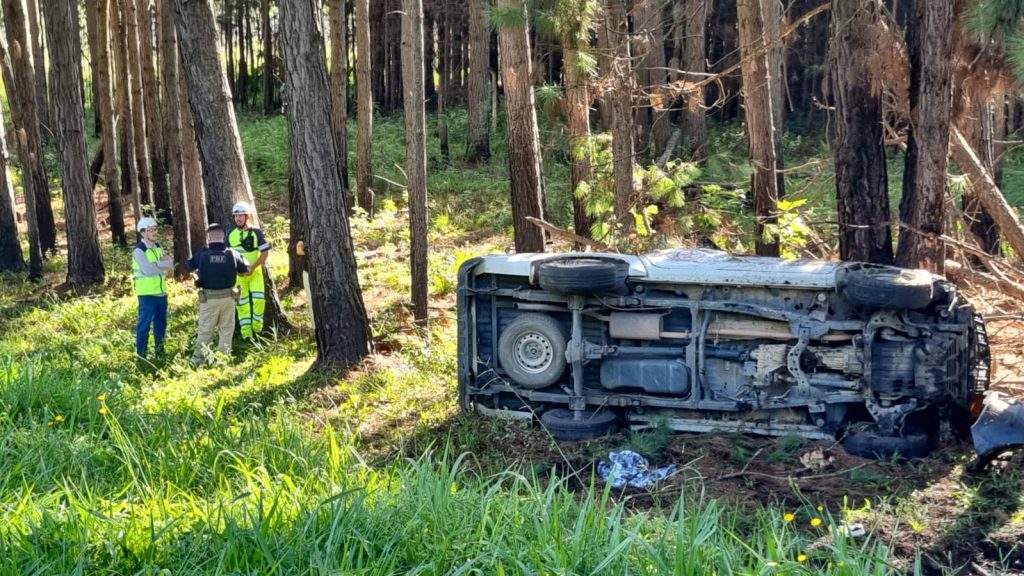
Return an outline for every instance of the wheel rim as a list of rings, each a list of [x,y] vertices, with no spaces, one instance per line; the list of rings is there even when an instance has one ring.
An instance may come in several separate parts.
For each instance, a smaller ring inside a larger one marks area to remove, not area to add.
[[[519,336],[515,341],[513,347],[513,356],[515,361],[523,371],[533,374],[542,373],[551,366],[554,360],[554,352],[552,344],[544,335],[536,332],[528,332]]]

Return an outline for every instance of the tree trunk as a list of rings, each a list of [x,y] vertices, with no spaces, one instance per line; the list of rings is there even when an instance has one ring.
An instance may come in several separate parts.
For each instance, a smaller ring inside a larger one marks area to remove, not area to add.
[[[911,227],[901,231],[896,261],[902,267],[921,268],[942,274],[944,261],[943,245],[933,236],[943,233],[946,190],[951,101],[951,29],[953,17],[952,2],[915,2],[908,32],[908,49],[911,66],[910,99],[911,118],[908,131],[907,152],[903,182],[903,195],[900,206],[900,219]],[[918,234],[912,230],[925,232],[930,235]]]
[[[187,208],[182,159],[181,126],[180,110],[176,105],[178,97],[178,58],[172,10],[170,4],[171,0],[158,0],[158,7],[160,11],[161,35],[160,55],[161,69],[161,89],[163,105],[163,112],[162,116],[165,148],[170,185],[169,190],[171,209],[174,215],[173,223],[174,259],[176,266],[176,274],[180,277],[188,274],[186,263],[193,251],[190,230],[190,216]]]
[[[232,101],[237,97],[237,90],[235,70],[234,41],[234,36],[233,3],[241,0],[224,0],[221,15],[220,13],[224,37],[224,43],[223,47],[225,52],[226,58],[225,66],[229,93],[232,95]]]
[[[411,259],[411,283],[414,317],[417,322],[424,323],[428,320],[428,298],[427,187],[425,101],[423,54],[423,43],[422,0],[402,0],[402,70],[403,74],[405,130],[407,153],[406,172],[409,197]]]
[[[246,0],[237,0],[237,18],[236,25],[238,41],[238,81],[235,96],[241,107],[244,107],[248,92],[248,68],[245,39],[245,22]]]
[[[673,4],[673,19],[675,27],[675,45],[679,55],[680,68],[692,74],[679,75],[687,81],[695,83],[704,79],[702,75],[706,70],[707,51],[706,46],[706,36],[708,4],[711,0],[687,0]],[[684,140],[682,158],[702,162],[707,156],[707,125],[704,107],[704,88],[698,88],[684,97],[681,124]],[[675,76],[673,80],[681,79]]]
[[[369,67],[372,77],[370,78],[373,102],[384,109],[386,94],[386,84],[385,80],[387,47],[386,37],[386,0],[373,0],[366,9],[361,18],[359,5],[365,0],[356,0],[356,18],[357,50],[358,44],[359,27],[364,25],[368,26],[368,31],[374,40],[373,44],[367,44],[367,50]]]
[[[35,88],[36,84],[33,53],[23,50],[13,50],[10,54],[11,66],[10,77],[4,79],[15,125],[18,129],[17,136],[19,157],[22,162],[22,185],[26,193],[26,208],[29,208],[29,192],[33,196],[28,218],[32,219],[38,242],[40,257],[48,251],[56,249],[56,230],[45,167],[40,135]],[[8,46],[27,46],[29,39],[25,0],[3,0],[2,5],[8,42]],[[30,254],[30,278],[37,271],[32,261],[36,254]],[[41,264],[38,272],[41,279]]]
[[[116,146],[116,134],[113,105],[113,81],[110,68],[109,33],[112,29],[109,14],[110,0],[91,0],[86,10],[95,11],[97,24],[96,33],[96,52],[94,56],[96,72],[94,83],[98,91],[96,114],[102,125],[100,136],[103,153],[103,171],[106,190],[108,198],[109,223],[113,245],[127,247],[127,240],[124,224],[124,215],[120,184],[117,167]]]
[[[97,81],[98,75],[97,65],[98,41],[97,17],[94,5],[97,0],[85,0],[85,11],[88,47],[91,84],[91,105],[93,113],[93,137],[99,137],[102,129],[101,116],[99,112],[100,87]]]
[[[438,72],[439,80],[437,109],[438,121],[438,131],[439,145],[443,162],[447,164],[450,160],[449,131],[447,115],[449,92],[451,84],[449,68],[451,64],[451,45],[450,26],[451,14],[446,10],[444,15],[439,24],[438,43],[441,53],[438,60]]]
[[[337,167],[338,163],[328,106],[330,101],[323,38],[315,20],[317,5],[314,0],[282,0],[280,20],[286,85],[289,102],[287,108],[291,143],[296,149],[296,170],[307,204],[310,284],[318,353],[318,367],[347,367],[356,363],[368,352],[369,328],[358,279],[354,250],[346,213]]]
[[[590,99],[586,77],[581,71],[578,60],[581,51],[587,50],[590,41],[582,39],[580,34],[562,34],[562,45],[565,62],[564,67],[566,103],[566,113],[569,135],[570,170],[574,215],[574,230],[576,234],[585,238],[592,238],[591,229],[593,225],[593,218],[586,214],[583,198],[578,195],[581,184],[590,180],[592,176],[592,161],[590,151],[590,130],[589,115]]]
[[[875,27],[880,16],[876,0],[865,0],[861,2],[837,2],[833,4],[832,23],[834,35],[832,49],[835,56],[832,86],[836,117],[836,138],[833,149],[836,175],[837,209],[840,231],[840,255],[842,259],[892,265],[894,259],[891,235],[886,156],[884,145],[881,81],[870,57],[874,49]]]
[[[649,1],[636,6],[634,20],[634,56],[642,56],[637,72],[637,79],[641,94],[650,94],[666,83],[665,38],[662,12],[663,2]],[[637,126],[637,137],[636,146],[638,154],[657,158],[662,154],[670,136],[671,131],[664,106],[657,106],[653,99],[646,97],[637,100],[635,119]]]
[[[289,263],[288,274],[289,284],[291,288],[303,286],[303,273],[307,268],[307,257],[303,254],[299,254],[298,246],[300,241],[306,245],[308,238],[307,211],[303,188],[297,172],[298,159],[296,157],[296,146],[291,143],[293,137],[289,133],[289,164],[288,168],[289,212],[289,240],[288,249]]]
[[[775,124],[774,99],[780,96],[773,93],[770,72],[775,67],[771,60],[772,50],[766,50],[754,57],[748,56],[751,52],[755,53],[764,46],[765,22],[760,0],[738,0],[739,35],[741,48],[745,124],[753,173],[751,179],[753,206],[757,220],[756,231],[756,254],[764,256],[779,256],[779,245],[777,236],[766,232],[766,226],[777,224],[777,203],[784,193],[777,169],[782,151],[777,146],[776,130],[782,130]]]
[[[606,0],[606,25],[610,39],[610,72],[613,84],[606,97],[612,124],[612,142],[615,220],[629,231],[634,225],[630,212],[633,201],[633,178],[634,156],[632,110],[632,94],[635,80],[631,66],[628,24],[623,0]]]
[[[43,143],[51,142],[52,127],[50,106],[43,41],[43,33],[40,27],[40,12],[38,0],[27,0],[25,11],[28,21],[28,38],[31,43],[36,82],[34,87],[41,139]],[[47,248],[44,241],[44,251],[53,247]]]
[[[469,67],[467,87],[467,111],[468,115],[466,161],[471,165],[488,162],[491,154],[490,147],[490,79],[489,54],[490,28],[486,20],[486,15],[489,9],[489,0],[471,0],[469,7]]]
[[[347,107],[348,79],[348,49],[345,32],[347,17],[344,0],[329,0],[330,8],[330,34],[331,64],[330,73],[332,108],[332,126],[338,153],[338,170],[344,193],[349,197],[350,192],[348,173],[347,131],[348,111]],[[351,205],[351,198],[345,204]]]
[[[425,71],[424,76],[426,80],[425,87],[425,100],[426,108],[429,109],[436,105],[436,88],[434,82],[434,75],[435,41],[434,28],[438,10],[437,0],[425,0],[424,5],[424,34],[425,38],[424,47],[424,63]]]
[[[511,189],[511,200],[516,252],[545,252],[545,237],[543,231],[529,222],[526,217],[546,219],[544,184],[541,163],[539,137],[532,80],[533,72],[525,3],[521,0],[497,0],[495,7],[504,10],[522,10],[523,24],[513,23],[500,27],[498,34],[503,83],[506,99],[506,118],[508,138],[509,173]]]
[[[188,215],[190,246],[202,246],[206,244],[206,230],[208,223],[208,213],[206,205],[206,196],[193,117],[188,95],[189,91],[187,79],[184,74],[179,74],[183,69],[180,51],[178,49],[178,62],[179,79],[176,88],[177,107],[181,131],[180,138],[184,193]],[[165,0],[171,4],[174,0]],[[175,43],[177,48],[177,38]]]
[[[183,68],[189,89],[189,100],[196,132],[209,213],[219,222],[231,222],[231,209],[234,203],[244,200],[255,207],[241,145],[239,134],[226,77],[220,62],[215,18],[211,0],[174,0],[176,18],[175,24]],[[266,316],[268,322],[289,329],[290,324],[283,314],[272,274],[265,268],[264,273],[267,285],[266,296]],[[258,217],[255,213],[252,218],[258,223]]]
[[[150,0],[139,0],[138,18],[141,66],[143,85],[146,136],[152,176],[153,198],[157,216],[163,221],[172,221],[173,214],[168,186],[168,170],[162,126],[156,75],[154,64],[153,35],[154,28],[150,8]]]
[[[388,0],[389,4],[388,19],[388,62],[387,67],[388,99],[387,112],[394,112],[403,106],[402,98],[401,47],[401,27],[400,0]]]
[[[370,0],[355,0],[355,21],[357,61],[357,125],[357,198],[359,206],[372,216],[373,212],[373,192],[371,187],[372,167],[373,97],[371,70],[370,11]]]
[[[143,89],[141,42],[139,26],[138,5],[139,0],[124,0],[124,4],[127,9],[126,15],[128,48],[127,57],[129,83],[132,95],[132,128],[134,132],[134,151],[138,180],[139,194],[142,202],[148,205],[154,204],[150,176],[146,121],[147,115],[146,108],[147,104]]]
[[[60,152],[68,251],[67,285],[82,287],[103,283],[104,269],[101,255],[92,188],[89,175],[89,160],[85,130],[82,85],[82,57],[81,38],[78,22],[78,6],[76,0],[43,0],[50,61],[59,74],[54,74],[52,85],[58,148]]]
[[[123,193],[131,195],[134,215],[136,223],[141,217],[142,200],[138,178],[138,163],[135,158],[135,134],[132,121],[134,117],[129,78],[131,74],[128,62],[128,12],[125,4],[132,0],[110,0],[112,7],[116,5],[117,31],[118,43],[115,51],[117,82],[116,88],[118,107],[118,115],[117,124],[120,128],[120,141],[121,183]]]
[[[19,273],[26,269],[17,224],[15,195],[8,165],[8,153],[2,106],[0,109],[0,272],[9,272]]]
[[[264,115],[270,115],[273,111],[274,107],[273,88],[273,44],[272,31],[270,21],[270,0],[261,0],[261,27],[263,70],[262,86],[263,112]]]

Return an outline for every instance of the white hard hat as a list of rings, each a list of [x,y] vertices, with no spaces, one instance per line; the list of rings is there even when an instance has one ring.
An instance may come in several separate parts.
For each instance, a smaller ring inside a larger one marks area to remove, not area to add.
[[[235,215],[243,214],[248,215],[253,215],[253,210],[250,204],[244,201],[234,204],[232,210],[232,214]]]
[[[145,217],[140,219],[137,223],[137,231],[140,232],[150,228],[154,228],[158,226],[158,224],[154,218]]]

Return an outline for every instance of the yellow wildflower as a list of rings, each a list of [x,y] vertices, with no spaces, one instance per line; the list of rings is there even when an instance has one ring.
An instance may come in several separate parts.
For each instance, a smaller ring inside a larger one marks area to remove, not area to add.
[[[47,425],[52,427],[54,424],[54,422],[53,421],[49,421],[47,424]]]
[[[816,517],[811,519],[810,523],[812,527],[816,527],[822,524],[822,519],[818,517]]]
[[[101,406],[99,409],[99,413],[102,414],[107,414],[108,412],[108,410],[106,406]]]
[[[61,415],[56,415],[54,419],[54,420],[56,423],[60,423],[64,421],[65,420],[63,416]]]
[[[822,505],[818,505],[817,507],[817,511],[822,512],[824,508],[823,507]]]
[[[797,561],[803,563],[801,562],[805,562],[807,560],[807,556],[804,554],[799,554],[797,557]]]
[[[784,520],[787,522],[791,522],[795,520],[795,514],[790,512],[791,513],[786,513],[784,516]]]
[[[107,397],[106,398],[106,394],[101,394],[96,398],[101,402],[105,402]]]

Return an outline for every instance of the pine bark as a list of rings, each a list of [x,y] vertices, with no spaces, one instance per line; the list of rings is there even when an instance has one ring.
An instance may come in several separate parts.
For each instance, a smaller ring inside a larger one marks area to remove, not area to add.
[[[506,10],[522,10],[523,24],[512,23],[499,27],[498,40],[501,57],[502,78],[506,99],[506,118],[508,138],[509,173],[511,188],[511,200],[516,252],[545,252],[545,238],[542,230],[528,221],[527,216],[545,220],[545,195],[540,153],[539,136],[532,80],[533,72],[525,3],[521,0],[497,0],[494,7]]]
[[[272,31],[270,21],[270,0],[261,0],[261,33],[263,68],[262,88],[263,110],[264,115],[270,115],[274,109],[273,80],[273,44]]]
[[[55,127],[60,158],[68,250],[67,285],[85,287],[103,282],[105,274],[101,254],[92,187],[89,174],[89,159],[86,140],[82,87],[82,57],[81,36],[78,23],[78,3],[74,0],[43,0],[46,22],[46,30],[50,61],[59,74],[54,74],[52,83]]]
[[[585,75],[581,71],[578,61],[580,52],[587,49],[589,42],[580,40],[572,35],[563,33],[562,46],[565,61],[564,65],[566,104],[566,113],[569,135],[569,147],[571,186],[573,197],[574,221],[574,230],[577,235],[591,239],[591,229],[593,225],[593,218],[586,214],[584,199],[577,195],[581,184],[590,180],[593,172],[590,151],[590,133],[589,110],[591,100]]]
[[[357,203],[368,215],[373,215],[373,192],[371,188],[372,162],[373,108],[373,81],[371,65],[372,57],[370,35],[370,0],[355,0],[355,21],[357,60],[357,131]]]
[[[288,248],[289,266],[288,271],[289,287],[303,287],[303,273],[307,268],[305,255],[299,254],[298,247],[299,242],[306,244],[308,240],[307,213],[305,196],[297,171],[296,146],[292,144],[292,137],[289,133],[289,155],[288,176],[289,204],[289,241]]]
[[[187,206],[182,159],[181,120],[177,104],[179,79],[178,74],[179,65],[172,10],[170,4],[172,0],[156,0],[160,11],[161,39],[160,49],[161,75],[161,97],[163,104],[162,125],[169,180],[169,200],[174,217],[173,222],[174,258],[176,265],[176,273],[179,277],[187,274],[186,262],[193,252],[190,231],[190,217]]]
[[[910,99],[910,121],[899,218],[911,228],[901,231],[896,260],[899,266],[924,269],[941,274],[944,267],[944,249],[937,236],[943,232],[947,175],[951,103],[951,57],[953,7],[951,2],[915,2],[908,32],[908,49],[911,66]]]
[[[26,268],[17,225],[15,195],[8,164],[8,152],[3,111],[0,107],[0,272],[9,272],[20,273]]]
[[[108,201],[108,217],[112,241],[115,246],[126,247],[128,242],[125,230],[123,201],[117,165],[113,81],[111,70],[110,42],[109,33],[115,29],[110,17],[110,7],[112,0],[91,0],[95,10],[97,23],[95,60],[96,74],[94,81],[98,91],[96,114],[102,125],[100,136],[103,153],[103,172]]]
[[[171,221],[173,212],[168,184],[168,171],[161,117],[167,111],[161,111],[154,59],[153,43],[154,29],[152,14],[150,8],[150,0],[139,0],[138,16],[139,38],[144,103],[147,150],[149,156],[152,179],[153,201],[158,216],[163,222]]]
[[[762,1],[770,3],[775,0],[738,0],[739,37],[741,49],[745,122],[750,157],[753,168],[751,184],[754,211],[757,219],[755,248],[758,255],[767,256],[779,256],[778,237],[766,233],[766,226],[777,224],[777,202],[784,194],[781,175],[776,171],[782,151],[776,146],[780,141],[775,132],[782,129],[775,124],[775,99],[781,96],[772,92],[774,84],[769,73],[775,68],[771,60],[772,50],[766,50],[755,56],[750,55],[762,47],[765,40],[765,13],[762,9]]]
[[[202,246],[206,244],[206,229],[208,221],[208,213],[206,205],[206,195],[203,182],[202,169],[194,126],[194,122],[188,95],[189,90],[187,79],[182,72],[181,54],[178,50],[178,64],[179,80],[176,87],[177,108],[180,121],[181,134],[180,138],[184,193],[188,215],[190,246]],[[165,0],[170,4],[174,0]]]
[[[322,32],[317,27],[315,17],[317,6],[314,0],[282,0],[280,18],[286,89],[289,101],[287,108],[291,143],[295,148],[296,169],[307,204],[310,285],[318,353],[317,367],[348,367],[358,362],[368,351],[369,333],[367,317],[359,285],[353,245],[346,214],[343,195],[337,193],[341,186],[337,168],[337,152],[331,127],[329,89]]]
[[[248,64],[246,50],[245,17],[246,7],[246,0],[237,0],[237,17],[236,26],[238,41],[238,79],[237,88],[235,96],[241,107],[245,107],[248,91]]]
[[[98,41],[97,18],[95,7],[96,0],[85,0],[85,7],[86,27],[87,33],[90,74],[91,80],[91,103],[93,114],[93,136],[100,137],[102,125],[98,102],[100,98],[101,89],[97,81],[98,75],[97,65]]]
[[[472,0],[469,5],[468,15],[469,19],[469,67],[467,83],[467,111],[468,115],[467,134],[466,162],[471,165],[488,162],[491,154],[490,147],[490,106],[489,27],[486,20],[486,14],[489,9],[489,0]]]
[[[649,1],[635,8],[634,27],[639,50],[636,55],[643,55],[637,74],[640,88],[642,94],[651,94],[667,82],[665,51],[665,28],[662,8],[664,3],[657,1]],[[636,117],[638,128],[638,152],[657,158],[663,153],[671,134],[671,130],[667,110],[656,101],[648,97],[638,100]]]
[[[347,15],[345,8],[345,0],[329,0],[330,10],[330,38],[331,62],[330,74],[332,109],[332,126],[338,153],[338,168],[343,191],[348,197],[349,191],[347,135],[348,109],[348,50],[346,29]],[[351,200],[345,202],[350,205]]]
[[[836,2],[832,12],[834,66],[832,86],[836,119],[836,137],[833,150],[835,166],[840,255],[842,259],[892,265],[894,259],[891,229],[886,156],[884,146],[881,82],[869,56],[874,48],[875,29],[880,14],[876,0],[866,0],[859,2]]]
[[[451,83],[449,69],[451,65],[451,29],[450,25],[451,13],[446,10],[439,24],[438,43],[440,50],[440,56],[438,60],[438,75],[439,79],[437,107],[438,137],[442,160],[446,165],[450,160],[449,129],[447,114],[449,103],[448,104]]]
[[[18,130],[18,151],[23,171],[22,183],[26,194],[26,210],[30,208],[28,194],[32,194],[31,209],[26,217],[33,221],[30,230],[30,241],[34,233],[38,242],[40,257],[47,252],[56,249],[56,230],[44,161],[38,120],[39,108],[36,98],[36,78],[32,52],[24,50],[12,50],[9,55],[11,64],[9,77],[4,79],[12,112],[14,123]],[[24,0],[4,0],[2,3],[8,46],[29,46],[28,25]],[[41,263],[38,268],[32,263],[37,254],[30,248],[30,277],[41,276]]]
[[[425,99],[423,56],[423,13],[422,0],[402,0],[402,69],[403,75],[405,130],[407,153],[406,172],[409,195],[411,256],[411,286],[414,317],[417,322],[426,322],[428,318],[428,301],[427,186]]]
[[[42,142],[50,142],[50,136],[52,132],[51,113],[43,43],[43,33],[41,29],[40,12],[38,0],[27,0],[26,13],[28,24],[29,41],[31,42],[36,82],[34,87],[39,125],[39,132],[41,136]],[[47,249],[44,242],[44,251]]]
[[[607,0],[605,5],[606,21],[610,42],[610,71],[613,85],[606,97],[612,124],[612,140],[614,203],[616,221],[628,231],[633,228],[633,220],[630,214],[633,200],[633,179],[634,151],[632,105],[632,96],[635,80],[631,66],[628,24],[623,0]]]

